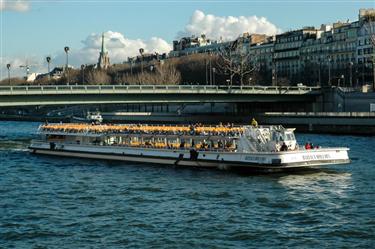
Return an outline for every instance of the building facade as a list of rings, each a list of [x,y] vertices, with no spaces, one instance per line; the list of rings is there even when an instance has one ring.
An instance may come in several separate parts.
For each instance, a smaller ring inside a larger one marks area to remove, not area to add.
[[[360,72],[359,82],[361,82],[361,85],[370,84],[374,82],[375,72],[374,73],[375,51],[375,10],[361,9],[359,13],[359,26],[357,40],[356,62],[358,66],[358,72]]]

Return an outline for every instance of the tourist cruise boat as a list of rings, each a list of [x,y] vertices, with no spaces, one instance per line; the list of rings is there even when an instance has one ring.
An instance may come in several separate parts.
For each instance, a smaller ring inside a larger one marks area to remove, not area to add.
[[[348,148],[326,148],[322,147],[310,149],[299,146],[294,135],[294,129],[288,129],[281,126],[254,126],[248,125],[240,126],[226,125],[209,126],[195,125],[165,125],[123,124],[119,125],[101,124],[86,124],[44,124],[40,126],[38,131],[40,138],[32,141],[29,148],[32,153],[50,155],[98,159],[119,160],[146,163],[166,164],[177,166],[207,167],[223,169],[240,168],[247,168],[264,171],[279,171],[287,169],[309,168],[335,164],[345,164],[350,162],[348,155]]]

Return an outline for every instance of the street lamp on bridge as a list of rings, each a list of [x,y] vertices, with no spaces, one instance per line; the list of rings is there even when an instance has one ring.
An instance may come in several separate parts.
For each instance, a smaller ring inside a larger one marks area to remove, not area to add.
[[[143,76],[143,58],[144,50],[145,49],[141,48],[140,47],[139,52],[141,56],[141,73]]]
[[[82,86],[84,83],[84,71],[86,66],[83,64],[81,66],[82,80]]]
[[[213,78],[213,83],[211,84],[216,85],[216,81],[215,78],[216,74],[215,76],[216,72],[216,68],[214,67],[212,68]]]
[[[342,81],[342,83],[345,88],[345,76],[343,75],[342,74],[338,80],[338,87],[340,87],[341,83],[341,79]]]
[[[69,77],[68,62],[69,64],[68,60],[68,56],[70,48],[67,46],[63,48],[65,49],[64,50],[66,54],[66,69],[67,81],[67,85],[69,85]]]
[[[6,66],[8,70],[8,83],[10,86],[10,72],[11,64],[8,63]]]
[[[46,59],[48,67],[48,74],[49,82],[51,78],[50,71],[50,67],[51,57],[49,56],[47,56]]]
[[[353,62],[349,62],[350,76],[349,74],[350,80],[349,78],[350,82],[350,87],[353,87],[353,79],[352,75],[353,77],[352,72]]]
[[[331,64],[332,60],[331,56],[329,56],[327,57],[328,61],[328,85],[331,86]]]

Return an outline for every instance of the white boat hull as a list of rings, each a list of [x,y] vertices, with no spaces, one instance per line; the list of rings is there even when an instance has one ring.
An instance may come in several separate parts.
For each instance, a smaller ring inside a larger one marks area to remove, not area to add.
[[[158,149],[115,146],[105,146],[66,144],[62,143],[57,145],[52,149],[49,143],[37,142],[39,143],[32,143],[30,147],[30,152],[38,154],[63,156],[96,159],[115,160],[144,163],[163,164],[178,166],[214,168],[224,169],[239,168],[247,168],[265,171],[278,171],[290,169],[318,167],[335,164],[345,164],[350,162],[346,148],[336,148],[309,150],[292,151],[282,152],[247,153],[209,151],[198,151],[198,155],[197,159],[191,159],[190,152],[186,150]]]

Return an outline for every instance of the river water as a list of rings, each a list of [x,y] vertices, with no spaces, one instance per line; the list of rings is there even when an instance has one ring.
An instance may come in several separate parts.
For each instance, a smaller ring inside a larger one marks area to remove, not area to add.
[[[336,136],[326,135],[297,134],[297,139],[302,143],[309,140],[317,144],[328,146],[349,146],[353,163],[345,166],[335,166],[327,170],[316,170],[304,173],[261,175],[253,175],[224,171],[196,169],[181,169],[151,165],[31,155],[26,150],[38,127],[39,123],[0,122],[0,248],[189,248],[354,248],[375,248],[375,170],[374,155],[375,137]]]

